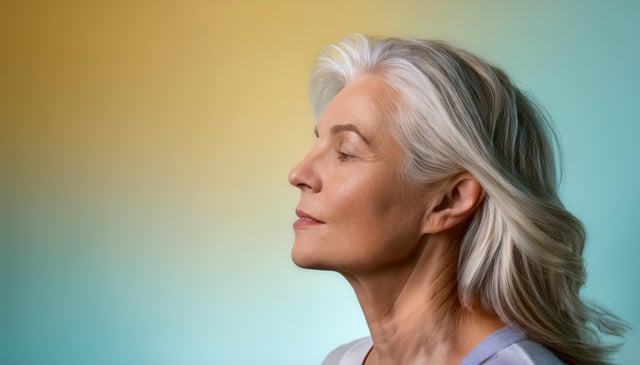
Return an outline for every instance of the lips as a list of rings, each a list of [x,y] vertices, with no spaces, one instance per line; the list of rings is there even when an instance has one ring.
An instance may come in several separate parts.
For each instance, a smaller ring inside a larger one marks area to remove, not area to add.
[[[297,211],[296,209],[296,214],[299,218],[299,219],[295,221],[294,226],[293,224],[294,229],[317,226],[325,223],[307,213],[303,211],[298,209]]]

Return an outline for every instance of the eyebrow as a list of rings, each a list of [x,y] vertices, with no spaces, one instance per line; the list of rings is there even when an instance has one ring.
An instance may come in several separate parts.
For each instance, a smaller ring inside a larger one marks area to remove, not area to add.
[[[370,145],[370,142],[368,138],[362,133],[360,131],[354,124],[339,124],[332,126],[330,130],[331,134],[337,134],[346,131],[348,131],[356,133],[365,143],[365,144]],[[314,133],[317,138],[319,135],[317,127],[317,125],[314,129]]]

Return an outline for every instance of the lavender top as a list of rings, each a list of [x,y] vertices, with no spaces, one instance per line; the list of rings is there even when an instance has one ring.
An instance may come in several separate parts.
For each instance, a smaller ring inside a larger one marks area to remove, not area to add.
[[[509,365],[513,364],[526,365],[563,365],[564,363],[554,355],[555,354],[538,343],[527,339],[523,334],[510,327],[504,327],[486,338],[471,351],[462,361],[459,365]],[[372,341],[370,337],[365,337],[339,347],[330,353],[324,361],[322,365],[361,365],[372,347]]]

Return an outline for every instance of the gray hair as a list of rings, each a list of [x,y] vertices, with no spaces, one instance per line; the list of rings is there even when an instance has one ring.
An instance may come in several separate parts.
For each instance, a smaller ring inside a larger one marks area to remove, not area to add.
[[[310,90],[315,116],[319,117],[336,94],[350,82],[364,74],[376,75],[386,82],[390,91],[387,110],[391,130],[407,156],[403,168],[406,179],[420,187],[425,187],[464,171],[472,173],[485,190],[485,198],[468,224],[468,229],[459,244],[458,271],[458,295],[463,306],[478,303],[507,323],[520,329],[530,338],[553,350],[564,361],[571,364],[603,364],[618,347],[604,343],[599,333],[621,336],[626,327],[618,318],[603,308],[583,302],[579,293],[586,276],[582,257],[585,235],[581,222],[565,209],[557,194],[558,185],[554,153],[557,143],[547,117],[537,105],[513,84],[504,72],[467,52],[439,42],[398,38],[376,39],[359,35],[353,35],[326,49],[318,58],[312,74]]]

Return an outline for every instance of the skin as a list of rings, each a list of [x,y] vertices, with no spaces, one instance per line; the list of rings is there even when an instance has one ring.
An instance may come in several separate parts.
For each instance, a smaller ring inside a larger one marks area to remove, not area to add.
[[[466,172],[441,182],[427,191],[418,188],[401,178],[401,167],[405,157],[404,152],[389,130],[381,107],[389,96],[386,82],[372,75],[364,75],[347,85],[332,101],[318,122],[316,143],[302,161],[291,170],[288,181],[302,192],[298,209],[317,219],[296,227],[292,258],[300,267],[336,271],[342,274],[352,285],[365,315],[374,345],[364,364],[457,364],[482,340],[505,324],[478,306],[465,307],[458,301],[456,288],[457,240],[462,236],[464,224],[482,200],[484,192],[474,177]]]

